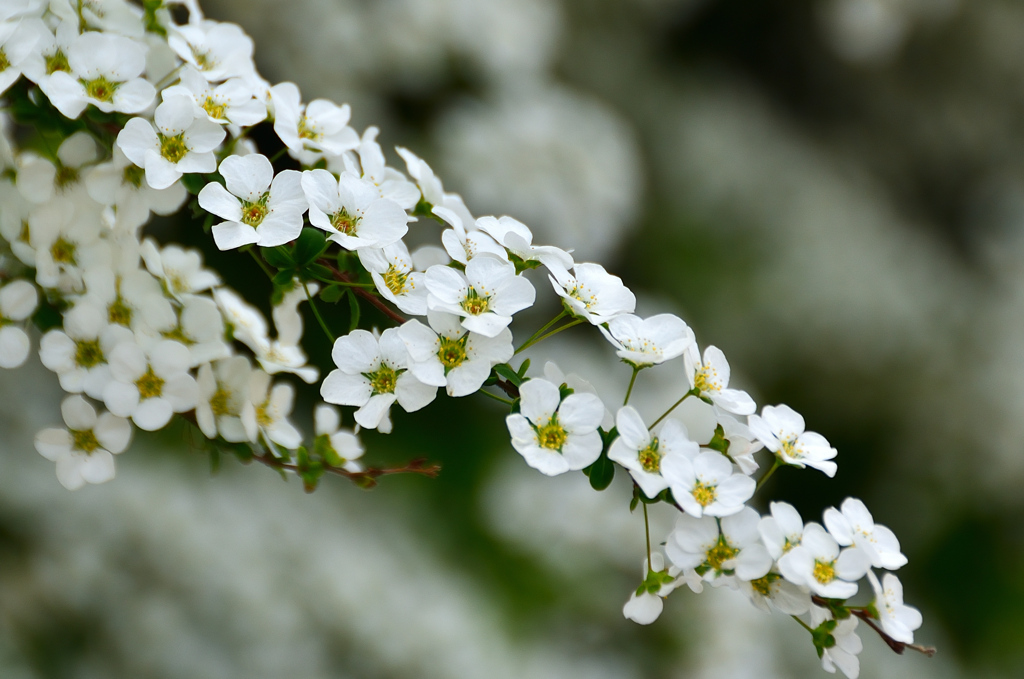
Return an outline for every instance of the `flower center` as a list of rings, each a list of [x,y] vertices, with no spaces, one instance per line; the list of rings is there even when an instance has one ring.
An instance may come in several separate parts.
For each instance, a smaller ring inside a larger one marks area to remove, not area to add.
[[[269,193],[265,193],[255,202],[242,201],[242,222],[254,228],[258,227],[269,212],[266,204],[269,197]]]
[[[0,71],[8,69],[11,65],[10,61],[5,52],[1,47],[0,50]]]
[[[76,168],[65,166],[61,164],[57,168],[54,180],[55,185],[60,191],[75,183],[79,180],[79,172]]]
[[[19,242],[30,243],[30,226],[28,220],[22,220],[21,227],[18,238]]]
[[[658,473],[660,470],[660,461],[662,456],[659,451],[659,440],[655,437],[653,437],[649,446],[638,452],[638,460],[645,472],[652,473]]]
[[[97,78],[86,81],[84,80],[80,81],[86,91],[87,97],[102,102],[107,102],[111,101],[114,93],[120,83],[108,81],[103,75]]]
[[[829,583],[834,580],[836,576],[834,564],[836,562],[823,562],[819,560],[815,560],[815,564],[812,572],[813,576],[820,584],[824,585]]]
[[[44,57],[45,62],[46,74],[51,75],[55,72],[61,71],[64,72],[69,72],[70,68],[67,57],[62,50],[58,49],[55,53]]]
[[[405,370],[395,370],[383,362],[375,372],[363,375],[369,379],[373,395],[394,393],[398,377]]]
[[[122,175],[122,183],[129,185],[137,189],[141,188],[144,175],[144,170],[141,168],[134,165],[129,165],[124,168]]]
[[[162,389],[164,385],[165,381],[154,373],[151,367],[148,367],[146,373],[141,376],[135,383],[140,395],[140,400],[144,400],[149,398],[158,397],[162,394]]]
[[[297,130],[298,136],[302,139],[307,139],[313,141],[319,141],[323,134],[316,128],[316,124],[304,115],[303,114],[298,123]]]
[[[201,51],[194,46],[190,46],[193,58],[198,68],[203,71],[209,70],[216,66],[216,61],[211,56],[209,52]]]
[[[702,508],[705,508],[715,500],[716,496],[716,486],[708,484],[702,482],[698,482],[692,491],[693,497]]]
[[[754,591],[765,597],[770,597],[772,593],[772,585],[778,578],[777,574],[769,572],[769,573],[762,577],[751,581],[750,584]]]
[[[76,246],[73,242],[69,241],[62,237],[58,237],[54,242],[50,249],[50,253],[53,260],[59,263],[72,265],[76,265]]]
[[[467,359],[467,353],[465,347],[465,343],[468,338],[468,334],[459,339],[442,338],[437,355],[445,369],[445,374],[462,364]]]
[[[274,421],[269,410],[270,403],[269,399],[256,409],[256,417],[259,427],[266,429],[272,425]]]
[[[414,287],[408,279],[408,274],[404,272],[399,268],[392,264],[382,276],[382,278],[386,286],[395,296],[405,293],[407,284],[411,290]]]
[[[569,296],[583,304],[588,310],[596,301],[596,296],[590,293],[581,285],[577,284],[577,286],[568,291]]]
[[[196,340],[187,334],[180,325],[170,330],[162,333],[162,336],[167,339],[176,341],[187,346],[191,346],[196,344]]]
[[[361,218],[357,216],[350,215],[346,209],[343,208],[330,216],[330,224],[339,232],[350,236],[354,231]]]
[[[781,454],[792,459],[800,459],[803,455],[803,451],[797,444],[797,439],[795,438],[781,441],[781,446],[780,454]]]
[[[108,307],[108,321],[112,324],[116,324],[125,326],[129,326],[131,322],[133,314],[132,308],[128,306],[119,295],[112,304]]]
[[[230,392],[223,388],[219,388],[210,399],[210,407],[215,416],[222,416],[232,414],[229,405],[231,396]]]
[[[538,444],[543,448],[560,452],[567,440],[568,434],[558,421],[557,414],[554,414],[548,423],[536,428]]]
[[[708,565],[713,569],[717,571],[721,570],[724,563],[736,557],[739,553],[739,549],[733,547],[726,542],[724,536],[720,536],[718,542],[706,552],[706,557]]]
[[[217,119],[223,119],[226,108],[226,104],[215,101],[212,96],[208,96],[202,105],[202,107],[210,117]]]
[[[470,315],[475,316],[485,313],[489,310],[490,300],[490,296],[482,296],[478,294],[474,288],[470,285],[465,299],[461,303],[462,308]]]
[[[99,340],[81,340],[76,342],[75,362],[80,367],[88,369],[105,362],[105,358]]]
[[[101,446],[92,430],[71,430],[73,441],[73,447],[86,453],[90,454]]]
[[[701,392],[717,392],[721,389],[718,383],[716,371],[708,366],[702,366],[696,373],[694,379],[694,385],[697,390]]]
[[[188,154],[189,150],[184,141],[184,131],[178,134],[171,136],[166,136],[160,133],[157,134],[160,144],[160,150],[162,157],[171,163],[176,164],[184,158]]]

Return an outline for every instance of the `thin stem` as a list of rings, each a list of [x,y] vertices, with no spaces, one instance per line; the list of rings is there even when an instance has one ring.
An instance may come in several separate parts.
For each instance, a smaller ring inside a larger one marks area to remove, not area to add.
[[[799,623],[802,627],[812,634],[813,634],[813,629],[806,623],[801,619],[795,615],[790,616]]]
[[[359,288],[375,288],[375,285],[372,283],[360,283],[340,281],[336,281],[332,284],[344,287]]]
[[[676,408],[684,402],[688,398],[699,394],[699,390],[693,389],[684,395],[670,407],[660,416],[658,417],[650,427],[652,429],[671,413]]]
[[[538,330],[529,338],[524,343],[524,344],[515,350],[514,354],[517,354],[530,346],[536,341],[539,336],[550,328],[568,313],[564,309],[550,321]]]
[[[480,393],[502,403],[511,407],[513,403],[513,401],[481,389],[479,392]]]
[[[309,291],[307,283],[303,281],[302,285],[308,301],[313,313],[332,345],[334,344],[335,338],[329,329],[321,315],[316,304]]]
[[[584,322],[584,319],[577,319],[553,330],[539,337],[534,340],[523,345],[516,353],[525,349],[530,346],[535,345],[548,338],[561,332]]]
[[[259,265],[262,270],[267,274],[269,278],[273,279],[275,274],[270,269],[266,263],[258,253],[253,249],[251,244],[244,247],[243,249],[248,252]]]
[[[757,481],[755,488],[755,492],[762,487],[762,486],[774,473],[779,467],[783,466],[779,458],[776,457],[771,468]]]
[[[360,297],[366,300],[385,315],[392,320],[399,324],[405,323],[406,319],[401,315],[391,309],[378,297],[372,292],[364,288],[353,286],[353,292]],[[327,260],[322,259],[317,261],[330,270],[338,283],[352,283],[351,279],[349,274],[338,269]]]
[[[271,164],[272,164],[282,157],[287,150],[289,150],[287,146],[281,148],[278,152],[273,155],[270,159]]]
[[[634,366],[632,375],[624,399],[623,406],[627,405],[629,401],[631,394],[633,388],[638,374],[641,368]],[[646,511],[646,505],[645,507],[645,513]]]
[[[647,555],[648,570],[653,570],[653,566],[651,560],[651,548],[650,533],[647,504],[642,502],[644,511],[645,531]]]
[[[171,71],[165,76],[155,85],[156,89],[160,90],[164,88],[176,75],[184,66],[184,63]]]

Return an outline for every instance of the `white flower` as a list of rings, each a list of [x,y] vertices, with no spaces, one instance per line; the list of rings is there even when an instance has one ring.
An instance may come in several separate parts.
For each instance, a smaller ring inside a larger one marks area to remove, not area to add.
[[[110,372],[113,378],[103,390],[103,399],[109,411],[121,417],[130,417],[139,428],[149,431],[161,429],[168,423],[173,413],[187,412],[196,406],[198,395],[196,382],[188,372],[190,365],[190,355],[187,347],[177,341],[163,340],[145,350],[137,344],[127,342],[117,345],[109,355]]]
[[[371,183],[347,172],[343,172],[338,179],[327,170],[318,169],[302,173],[301,183],[302,189],[309,203],[309,218],[311,224],[327,232],[330,240],[349,250],[371,247],[382,248],[398,241],[406,234],[410,218],[398,203],[381,197],[377,187]]]
[[[232,125],[232,134],[237,134],[238,127],[250,127],[264,120],[267,115],[266,103],[254,98],[252,87],[241,78],[233,78],[217,86],[211,85],[207,79],[194,68],[185,67],[180,74],[180,85],[169,87],[164,90],[163,95],[182,94],[192,97],[195,104],[194,113],[196,117],[206,116],[211,122],[223,125]]]
[[[77,118],[88,104],[104,112],[137,113],[147,108],[154,101],[156,89],[141,76],[146,66],[146,53],[141,44],[125,36],[89,31],[77,36],[68,48],[67,61],[71,72],[57,71],[50,75],[47,95],[51,103],[67,118]]]
[[[727,388],[730,377],[730,368],[723,351],[713,346],[706,347],[702,362],[695,343],[684,355],[685,369],[691,388],[698,392],[699,396],[709,398],[715,406],[730,413],[743,416],[752,415],[756,410],[756,404],[746,392]]]
[[[734,473],[732,463],[720,452],[707,450],[692,458],[682,456],[663,461],[662,474],[668,482],[674,498],[684,511],[698,518],[703,515],[723,517],[734,514],[742,510],[745,502],[755,493],[756,481],[741,473]]]
[[[597,460],[601,455],[602,441],[598,428],[604,414],[604,405],[596,395],[584,393],[574,393],[561,400],[559,387],[543,379],[536,378],[523,383],[520,389],[520,412],[507,416],[506,423],[512,438],[513,447],[524,457],[528,465],[550,476],[585,468]]]
[[[873,572],[868,570],[867,575],[875,594],[874,605],[883,629],[888,635],[897,641],[909,644],[913,643],[913,632],[920,627],[923,621],[920,611],[916,608],[904,604],[902,584],[894,574],[889,573],[885,574],[881,585]]]
[[[147,183],[154,189],[164,189],[172,185],[185,173],[209,173],[217,169],[216,159],[213,152],[225,137],[226,133],[220,126],[204,118],[195,118],[192,99],[184,95],[168,96],[155,110],[153,124],[142,118],[131,118],[117,136],[117,144],[131,161],[144,169]]]
[[[830,477],[835,475],[838,466],[830,460],[836,456],[837,451],[829,445],[826,439],[818,433],[805,431],[805,424],[802,415],[785,405],[763,407],[761,416],[751,415],[748,420],[748,425],[756,437],[783,462],[799,467],[809,466],[820,470]]]
[[[406,163],[408,174],[415,180],[421,191],[423,200],[433,206],[444,205],[445,197],[441,180],[437,178],[428,164],[406,148],[397,146],[396,150]]]
[[[616,353],[622,360],[636,368],[642,368],[668,361],[682,354],[693,344],[695,339],[692,331],[683,320],[672,314],[659,314],[646,319],[630,314],[624,314],[611,319],[607,325],[607,329],[602,325],[597,326],[608,340],[616,349]]]
[[[679,569],[697,569],[704,579],[715,584],[725,576],[735,575],[740,580],[753,580],[768,574],[773,561],[758,538],[757,526],[759,519],[757,512],[745,506],[739,513],[719,519],[707,515],[697,518],[684,514],[678,518],[675,529],[670,535],[666,544],[666,554]]]
[[[512,255],[522,262],[538,261],[551,271],[563,272],[573,267],[573,257],[562,249],[552,246],[536,246],[532,244],[533,235],[528,227],[512,217],[504,216],[498,218],[488,216],[479,218],[476,222],[476,227],[489,235]]]
[[[821,657],[823,669],[830,673],[835,673],[837,668],[850,679],[858,679],[860,666],[858,655],[863,649],[863,643],[855,631],[860,621],[854,615],[839,621],[830,633],[836,643],[832,646],[824,649]],[[832,619],[831,613],[826,609],[812,605],[810,610],[811,620],[811,626],[816,628],[826,621]]]
[[[70,72],[71,68],[68,62],[68,55],[71,46],[79,35],[77,19],[69,21],[63,21],[57,25],[53,33],[46,29],[39,35],[35,46],[21,63],[21,68],[25,76],[37,84],[44,94],[49,98],[50,89],[49,84],[51,75],[57,72]]]
[[[161,330],[159,334],[142,331],[155,342],[162,338],[175,340],[185,345],[189,349],[191,367],[229,357],[232,352],[225,341],[225,327],[223,318],[216,303],[209,297],[192,295],[185,298],[180,307],[174,309],[178,319],[173,327]]]
[[[664,605],[663,600],[682,582],[675,579],[679,569],[666,570],[662,554],[654,551],[651,555],[651,564],[644,558],[643,569],[644,581],[638,589],[632,593],[629,599],[623,608],[624,617],[642,625],[652,624],[660,615]]]
[[[253,41],[236,24],[218,22],[211,20],[202,21],[178,27],[168,32],[167,43],[182,60],[194,67],[210,82],[219,82],[234,77],[246,77],[254,74],[253,56]]]
[[[241,421],[241,413],[249,401],[249,391],[252,368],[247,358],[239,355],[218,361],[214,365],[206,364],[199,368],[197,379],[198,397],[196,407],[196,420],[201,431],[210,439],[216,438],[218,434],[230,442],[241,442],[250,440]]]
[[[599,396],[596,388],[588,381],[574,373],[565,374],[553,361],[547,361],[544,365],[543,374],[544,378],[557,385],[565,385],[578,393],[587,393]],[[615,425],[615,419],[611,411],[606,407],[600,426],[603,430],[610,431]]]
[[[454,210],[441,206],[435,206],[431,211],[453,227],[442,232],[442,243],[445,250],[452,259],[464,265],[472,258],[485,253],[493,255],[504,260],[508,259],[507,251],[485,232],[475,229],[467,231],[462,217]]]
[[[102,226],[98,215],[90,211],[77,208],[75,203],[66,198],[56,198],[32,212],[29,218],[29,242],[35,253],[36,281],[41,287],[58,289],[63,292],[81,292],[83,285],[82,275],[85,268],[109,266],[112,258],[109,244],[100,238]]]
[[[356,432],[341,429],[338,409],[324,404],[319,404],[314,411],[315,434],[314,449],[333,466],[339,466],[350,472],[358,472],[364,468],[358,460],[363,454],[365,449],[359,439]]]
[[[23,196],[34,203],[44,203],[50,200],[55,193],[59,195],[70,193],[81,184],[83,168],[98,159],[98,151],[96,143],[88,132],[80,131],[68,136],[58,148],[54,162],[30,152],[20,154],[16,180],[16,186]]]
[[[316,99],[303,107],[299,90],[295,83],[285,82],[270,88],[270,95],[274,108],[274,130],[293,156],[304,165],[312,165],[324,154],[337,155],[357,147],[360,142],[358,135],[348,124],[351,113],[347,104],[340,107],[325,99]]]
[[[425,282],[428,292],[428,308],[455,314],[462,317],[462,325],[468,330],[490,337],[495,337],[511,323],[513,314],[530,306],[535,302],[536,291],[528,280],[517,275],[513,264],[491,256],[478,256],[469,261],[463,273],[446,266],[434,266],[426,271]]]
[[[848,498],[841,504],[841,512],[832,507],[824,511],[824,523],[829,532],[840,545],[847,546],[852,545],[863,551],[873,567],[891,570],[898,569],[907,563],[907,559],[900,551],[899,541],[894,533],[887,527],[875,524],[869,511],[861,500],[854,498]]]
[[[302,436],[288,419],[292,409],[294,400],[294,388],[288,384],[272,384],[270,375],[260,370],[253,370],[250,378],[248,402],[243,406],[241,418],[246,434],[251,442],[256,442],[261,433],[267,441],[290,450],[296,449],[302,442]],[[274,456],[281,456],[274,446],[269,445]]]
[[[129,160],[119,146],[114,146],[112,161],[92,167],[85,177],[85,185],[89,196],[98,203],[109,207],[112,217],[107,220],[113,229],[128,231],[134,234],[139,227],[148,222],[151,212],[160,215],[174,214],[181,208],[188,194],[183,185],[176,182],[163,189],[155,189],[144,181],[145,171]]]
[[[805,527],[800,544],[782,556],[778,562],[781,573],[794,584],[808,587],[821,597],[846,599],[856,594],[858,590],[857,581],[864,576],[870,565],[863,553],[851,547],[840,552],[839,544],[817,523],[810,523]]]
[[[91,267],[82,275],[88,292],[81,298],[80,304],[90,304],[102,310],[109,322],[129,327],[134,331],[158,332],[171,329],[175,324],[175,314],[171,303],[164,295],[157,280],[146,270],[137,268],[125,271],[107,267]]]
[[[40,359],[44,366],[58,374],[61,387],[69,393],[85,393],[94,398],[101,399],[105,388],[111,379],[108,358],[115,347],[121,343],[134,341],[134,334],[123,326],[110,324],[100,310],[90,304],[78,304],[64,315],[64,330],[51,330],[44,335],[40,343]]]
[[[203,267],[202,257],[198,250],[185,249],[173,244],[159,248],[154,240],[148,238],[141,242],[140,252],[146,267],[152,275],[162,280],[167,292],[180,301],[186,297],[221,284],[221,280],[218,274]]]
[[[699,445],[688,438],[685,427],[676,420],[667,420],[656,437],[650,433],[636,409],[631,406],[623,406],[616,415],[617,437],[610,446],[608,458],[620,464],[628,470],[635,481],[649,498],[653,498],[663,490],[669,487],[669,482],[662,474],[663,466],[667,460],[676,457],[696,457],[699,453]]]
[[[0,288],[0,368],[15,368],[23,364],[27,358],[30,350],[29,338],[20,323],[30,317],[38,306],[38,293],[34,285],[24,280],[15,280]]]
[[[800,544],[805,528],[803,520],[797,510],[790,504],[783,502],[771,502],[770,506],[771,516],[765,516],[760,520],[759,529],[762,539],[773,559],[777,560],[794,547]]]
[[[265,156],[258,154],[243,156],[229,156],[220,163],[220,172],[225,180],[227,188],[216,182],[209,183],[198,194],[200,207],[228,221],[214,225],[212,231],[217,247],[222,250],[234,249],[249,244],[270,247],[284,244],[298,237],[302,229],[302,216],[308,206],[300,185],[301,172],[286,169],[275,176],[273,166]]]
[[[549,277],[556,293],[564,300],[564,304],[573,316],[585,319],[593,325],[600,325],[624,314],[632,314],[635,310],[636,299],[634,294],[624,285],[619,277],[609,274],[600,264],[588,263],[577,263],[573,268],[572,275],[567,271],[554,271]]]
[[[409,370],[423,383],[446,388],[449,396],[460,397],[477,392],[488,377],[493,366],[511,359],[513,355],[512,334],[507,328],[493,338],[469,332],[461,325],[457,316],[431,310],[428,314],[429,327],[414,319],[399,326],[399,334],[408,349],[410,357]]]
[[[368,331],[360,329],[337,339],[332,350],[332,357],[338,368],[330,373],[321,385],[321,395],[326,402],[341,405],[356,406],[355,419],[360,426],[370,429],[378,428],[385,433],[390,432],[390,420],[386,418],[390,407],[396,400],[407,412],[419,410],[435,399],[437,387],[424,384],[408,369],[408,352],[396,328],[388,328],[377,338]]]
[[[35,439],[35,446],[38,452],[51,461],[55,461],[58,481],[67,489],[74,490],[87,483],[101,484],[115,477],[113,454],[121,453],[128,445],[131,435],[131,425],[124,419],[106,412],[97,417],[95,409],[82,396],[69,396],[61,403],[61,410],[67,429],[47,429],[39,432]]]
[[[369,272],[378,292],[386,299],[394,304],[405,313],[413,315],[425,315],[427,311],[427,289],[424,283],[424,273],[414,270],[413,260],[404,242],[398,241],[381,249],[373,248],[362,248],[357,251],[361,264]]]
[[[771,613],[771,605],[788,615],[800,615],[805,613],[811,608],[811,601],[810,594],[804,589],[788,581],[776,571],[772,570],[762,577],[752,580],[739,582],[739,587],[742,592],[747,595],[753,605],[766,613]]]
[[[414,208],[420,197],[419,189],[400,172],[393,168],[387,167],[383,153],[380,146],[375,140],[379,130],[375,127],[370,126],[364,131],[357,149],[362,178],[373,183],[377,189],[380,196],[398,203],[403,210],[408,210]]]
[[[26,61],[34,52],[38,51],[37,45],[49,32],[42,22],[34,18],[16,20],[9,20],[0,22],[0,67],[0,94],[6,91],[21,75]]]

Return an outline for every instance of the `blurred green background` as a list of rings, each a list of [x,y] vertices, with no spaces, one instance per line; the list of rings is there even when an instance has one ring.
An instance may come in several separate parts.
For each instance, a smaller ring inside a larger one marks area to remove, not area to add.
[[[638,292],[640,314],[674,311],[731,359],[735,380],[763,404],[788,403],[839,449],[839,474],[831,481],[815,471],[782,470],[769,485],[770,496],[792,501],[808,521],[854,494],[897,533],[911,562],[899,572],[908,598],[926,616],[917,641],[939,646],[937,657],[898,656],[864,630],[863,677],[1016,677],[1024,675],[1024,511],[1024,123],[1024,4],[1008,0],[581,0],[206,0],[209,16],[237,22],[255,38],[258,68],[269,81],[294,80],[307,101],[320,96],[352,104],[354,126],[379,125],[383,147],[407,146],[426,159],[475,214],[511,214],[534,228],[538,241],[575,248],[577,261],[601,261]],[[110,484],[66,493],[30,443],[37,429],[59,422],[57,380],[37,366],[0,374],[0,451],[0,675],[7,677],[824,677],[806,633],[783,615],[764,616],[733,591],[676,592],[658,623],[644,629],[621,618],[621,606],[638,582],[643,554],[643,518],[628,513],[628,481],[594,494],[581,474],[548,479],[527,468],[509,445],[500,410],[481,398],[439,400],[420,414],[396,413],[394,435],[365,435],[371,465],[426,456],[444,465],[440,479],[392,478],[369,494],[331,478],[312,497],[268,471],[225,460],[217,475],[183,429],[137,438]],[[630,377],[597,335],[576,329],[532,354],[591,379],[614,404]],[[642,374],[637,402],[653,414],[684,391],[681,364]],[[517,327],[528,334],[557,308],[538,276],[541,308]],[[239,263],[233,283],[258,290],[262,275]],[[673,515],[658,512],[653,535],[667,534]],[[296,409],[300,424],[314,402],[315,390]],[[327,348],[313,342],[309,352],[325,361]],[[202,242],[186,225],[177,238]]]

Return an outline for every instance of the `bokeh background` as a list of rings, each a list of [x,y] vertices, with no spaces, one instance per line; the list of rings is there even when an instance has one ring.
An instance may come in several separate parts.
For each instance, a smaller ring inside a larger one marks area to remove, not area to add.
[[[307,100],[320,96],[352,104],[356,128],[379,124],[383,146],[405,145],[426,159],[475,214],[511,214],[532,226],[539,241],[575,248],[577,261],[601,260],[638,292],[640,314],[673,311],[689,321],[701,343],[723,347],[741,384],[762,404],[789,403],[840,450],[835,480],[812,471],[781,470],[767,489],[796,504],[806,520],[856,494],[898,535],[911,562],[900,572],[908,600],[925,613],[918,641],[939,646],[937,657],[897,656],[865,630],[862,677],[1020,677],[1024,673],[1024,154],[1024,4],[1009,0],[206,0],[209,16],[237,22],[256,39],[258,68],[271,81],[294,80]],[[735,592],[675,593],[658,623],[644,629],[621,618],[621,605],[638,581],[643,554],[643,518],[628,513],[628,481],[596,494],[580,474],[550,479],[529,470],[509,446],[500,411],[481,399],[440,399],[423,413],[396,415],[395,434],[365,436],[374,464],[425,456],[445,467],[440,479],[392,478],[370,493],[331,478],[311,497],[270,471],[224,460],[217,473],[183,428],[136,439],[111,483],[67,493],[30,443],[37,429],[59,423],[57,380],[39,366],[0,374],[0,677],[395,677],[662,678],[823,676],[806,633],[783,615],[762,615]],[[620,395],[630,375],[598,337],[577,328],[538,353]],[[642,374],[637,403],[653,412],[683,392],[681,365]],[[234,284],[259,286],[259,271],[237,270]],[[657,513],[654,535],[667,532],[672,515]],[[543,323],[554,303],[519,327]],[[306,393],[298,412],[309,412],[315,394]]]

